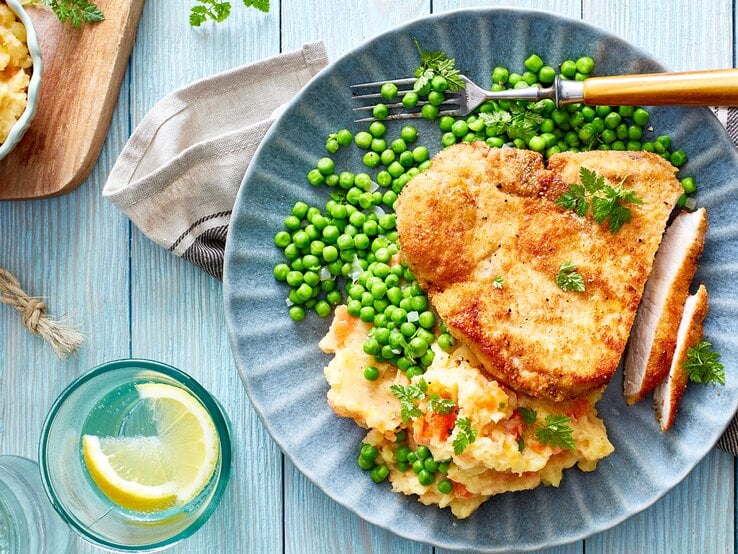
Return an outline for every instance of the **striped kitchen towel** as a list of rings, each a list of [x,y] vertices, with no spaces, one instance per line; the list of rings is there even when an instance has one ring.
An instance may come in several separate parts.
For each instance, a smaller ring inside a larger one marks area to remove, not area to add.
[[[188,85],[169,94],[153,107],[136,128],[114,165],[102,194],[124,212],[147,236],[173,253],[193,263],[218,279],[222,279],[224,247],[233,204],[250,159],[282,106],[294,96],[329,61],[322,41],[304,45],[302,49],[283,54],[206,78]]]

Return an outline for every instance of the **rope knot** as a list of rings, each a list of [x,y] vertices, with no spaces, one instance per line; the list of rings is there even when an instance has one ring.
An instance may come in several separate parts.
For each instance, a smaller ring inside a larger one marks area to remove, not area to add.
[[[23,323],[27,329],[36,334],[40,334],[39,327],[39,323],[41,319],[45,314],[46,306],[44,302],[37,298],[28,298],[23,306],[21,315]]]
[[[27,329],[43,338],[49,343],[60,358],[65,358],[76,351],[84,340],[84,336],[75,328],[50,318],[46,313],[46,304],[40,299],[29,296],[21,287],[17,279],[7,270],[0,268],[0,303],[5,303],[20,311],[23,324]]]

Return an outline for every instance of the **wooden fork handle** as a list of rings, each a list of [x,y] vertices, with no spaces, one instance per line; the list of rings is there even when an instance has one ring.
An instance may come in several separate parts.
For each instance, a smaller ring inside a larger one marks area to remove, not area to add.
[[[583,83],[584,103],[594,105],[705,105],[738,106],[738,69],[723,69],[719,70],[693,71],[687,72],[597,77],[586,79]]]

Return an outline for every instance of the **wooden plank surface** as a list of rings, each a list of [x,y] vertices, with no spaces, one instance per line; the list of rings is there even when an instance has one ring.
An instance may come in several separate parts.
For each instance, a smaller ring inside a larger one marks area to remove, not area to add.
[[[411,0],[400,2],[385,0],[334,2],[330,0],[282,0],[266,15],[234,2],[230,21],[191,30],[186,21],[191,0],[147,1],[102,156],[84,186],[67,196],[35,202],[0,203],[0,265],[16,273],[28,290],[46,297],[52,311],[79,320],[89,338],[78,358],[61,363],[48,348],[25,331],[15,313],[0,305],[0,454],[21,454],[36,459],[36,442],[47,408],[64,386],[81,372],[102,361],[133,355],[162,360],[190,372],[220,399],[232,419],[235,452],[232,481],[221,507],[201,531],[169,551],[175,552],[270,553],[447,553],[403,539],[366,523],[325,496],[284,459],[248,403],[230,355],[223,318],[221,284],[152,243],[100,196],[104,181],[131,130],[164,94],[194,79],[322,38],[332,59],[379,32],[417,16],[469,5],[497,5],[496,1]],[[735,552],[735,458],[715,450],[674,490],[649,509],[609,531],[573,545],[547,550],[547,554],[590,552],[634,553]],[[504,4],[547,9],[602,26],[649,50],[674,69],[717,67],[734,63],[734,2],[723,0],[673,0],[665,2],[507,0]],[[105,552],[77,540],[73,552]]]
[[[106,17],[105,21],[77,30],[69,24],[62,25],[50,9],[33,6],[28,7],[41,48],[44,67],[39,108],[30,127],[20,142],[10,154],[0,162],[0,200],[47,197],[67,193],[82,183],[94,166],[106,136],[126,68],[143,0],[97,0]]]

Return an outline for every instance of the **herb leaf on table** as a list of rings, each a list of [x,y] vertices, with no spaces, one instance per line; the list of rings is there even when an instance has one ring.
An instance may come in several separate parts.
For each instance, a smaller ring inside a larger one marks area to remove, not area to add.
[[[33,4],[46,6],[50,8],[62,23],[70,22],[76,28],[82,28],[85,23],[94,23],[102,21],[106,18],[103,13],[97,5],[87,0],[42,0]]]

